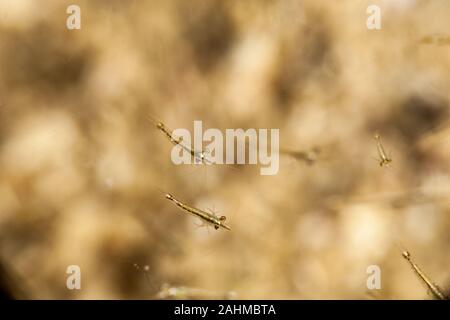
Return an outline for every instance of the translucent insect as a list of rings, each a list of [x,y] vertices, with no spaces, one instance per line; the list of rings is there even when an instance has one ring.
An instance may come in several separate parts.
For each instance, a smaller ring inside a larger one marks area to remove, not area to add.
[[[172,143],[182,148],[190,154],[194,159],[196,163],[205,164],[213,164],[206,156],[208,152],[207,150],[196,151],[190,147],[184,144],[182,137],[175,137],[170,129],[167,128],[164,123],[155,120],[149,116],[150,121],[155,124],[157,129],[161,131],[169,140]]]
[[[380,135],[375,133],[374,138],[376,140],[378,153],[379,155],[379,159],[376,159],[379,161],[379,165],[382,166],[389,166],[389,165],[392,161],[392,159],[386,155],[386,153],[382,144]]]
[[[207,212],[203,210],[189,206],[178,200],[168,193],[166,192],[165,197],[187,212],[194,215],[198,217],[205,222],[213,225],[216,230],[220,228],[220,227],[228,230],[232,230],[229,226],[225,224],[226,218],[227,217],[223,216],[217,217],[215,214]]]
[[[402,254],[405,259],[406,259],[413,269],[414,271],[421,279],[427,286],[432,293],[435,298],[442,300],[446,300],[447,298],[443,293],[440,288],[431,281],[426,275],[411,259],[410,253],[407,251],[403,251]]]
[[[165,124],[160,121],[156,120],[150,115],[148,115],[149,119],[156,127],[160,131],[167,137],[172,144],[181,148],[189,154],[192,158],[195,165],[200,165],[204,167],[204,174],[201,182],[202,186],[207,187],[208,183],[208,177],[206,165],[215,165],[216,163],[213,159],[209,150],[207,149],[203,149],[200,151],[195,150],[188,144],[184,142],[182,137],[177,137]],[[238,172],[238,168],[234,167],[234,164],[226,164],[224,163],[219,166],[227,169],[226,174]]]
[[[306,164],[310,165],[314,164],[317,160],[320,152],[320,148],[315,147],[310,150],[302,151],[296,151],[283,149],[279,151],[283,154],[284,154],[288,155],[298,160],[303,160]]]

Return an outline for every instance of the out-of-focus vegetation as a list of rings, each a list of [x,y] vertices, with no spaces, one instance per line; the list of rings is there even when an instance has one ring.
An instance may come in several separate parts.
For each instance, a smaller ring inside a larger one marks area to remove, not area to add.
[[[391,299],[431,298],[400,254],[404,245],[433,280],[444,288],[450,283],[450,208],[450,128],[449,121],[450,47],[445,41],[423,41],[435,34],[449,35],[450,7],[448,0],[400,0],[172,1],[76,1],[81,8],[82,30],[66,30],[66,8],[72,1],[1,0],[0,11],[0,259],[13,270],[29,298],[159,298],[161,288],[199,288],[197,292],[234,293],[236,298],[339,299],[372,297]],[[149,114],[173,128],[192,128],[193,120],[202,120],[206,128],[280,128],[281,148],[292,150],[322,150],[312,165],[283,154],[278,176],[261,176],[255,166],[193,168],[172,165],[170,158],[171,143],[146,119]],[[160,190],[170,192],[200,208],[213,208],[227,217],[232,231],[198,228],[193,219],[165,199]],[[382,289],[371,295],[366,292],[367,266],[379,265],[382,272]],[[66,267],[73,264],[82,267],[82,291],[66,289]],[[378,132],[393,160],[390,167],[379,168],[373,133]],[[366,7],[377,3],[382,9],[382,30],[368,31]]]

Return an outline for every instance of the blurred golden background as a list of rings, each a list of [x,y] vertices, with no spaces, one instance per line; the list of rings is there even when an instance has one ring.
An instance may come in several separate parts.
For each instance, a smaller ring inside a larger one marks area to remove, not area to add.
[[[450,131],[449,118],[450,52],[449,37],[450,5],[448,0],[406,0],[166,1],[76,0],[81,9],[81,30],[66,29],[67,8],[73,1],[0,0],[0,258],[10,280],[29,299],[149,299],[180,296],[173,292],[183,292],[187,298],[290,299],[426,299],[432,298],[400,253],[405,247],[435,283],[446,289],[450,284],[450,207]],[[193,120],[202,120],[205,128],[279,128],[281,148],[296,150],[322,150],[313,165],[283,154],[280,158],[280,172],[274,176],[260,176],[258,166],[174,166],[170,159],[171,144],[148,119],[149,114],[171,128],[193,128]],[[200,209],[213,208],[221,215],[226,215],[232,231],[196,227],[196,221],[164,198],[163,190]],[[379,167],[373,133],[380,132],[384,146],[394,159],[390,167]],[[377,4],[382,10],[382,30],[367,30],[367,6]],[[366,268],[372,264],[381,267],[381,289],[368,292]],[[67,266],[80,265],[82,290],[66,289]]]

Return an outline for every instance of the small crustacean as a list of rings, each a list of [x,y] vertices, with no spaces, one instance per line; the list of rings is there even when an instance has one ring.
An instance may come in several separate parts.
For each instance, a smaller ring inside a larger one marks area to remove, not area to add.
[[[375,133],[374,138],[376,140],[378,153],[379,157],[378,161],[380,166],[389,166],[389,165],[392,161],[393,160],[389,157],[387,155],[382,144],[380,135]]]
[[[408,262],[411,266],[413,270],[420,279],[424,282],[431,292],[435,298],[442,300],[446,300],[447,298],[438,286],[433,283],[429,278],[419,267],[419,266],[412,261],[410,253],[407,251],[403,251],[402,254],[403,256]]]
[[[185,204],[168,193],[166,192],[165,197],[187,212],[194,215],[198,217],[205,222],[209,224],[214,226],[215,229],[223,228],[228,230],[232,229],[225,223],[227,217],[223,216],[218,217],[214,214],[200,209],[189,206]]]
[[[159,130],[168,138],[170,142],[180,147],[189,153],[195,159],[195,163],[206,164],[210,164],[212,163],[206,156],[208,152],[207,150],[196,151],[189,146],[185,145],[183,141],[182,137],[175,137],[171,130],[163,123],[161,121],[157,121],[150,116],[149,115],[149,119],[156,127]]]

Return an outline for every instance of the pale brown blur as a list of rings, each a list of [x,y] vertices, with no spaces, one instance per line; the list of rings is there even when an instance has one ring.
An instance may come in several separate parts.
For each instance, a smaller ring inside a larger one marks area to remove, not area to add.
[[[400,253],[406,248],[434,282],[445,288],[450,284],[450,173],[450,128],[449,121],[450,45],[443,41],[424,41],[438,34],[442,40],[449,36],[450,6],[448,0],[400,0],[172,1],[76,1],[81,8],[81,30],[66,29],[66,7],[74,1],[1,0],[0,5],[0,258],[17,276],[19,284],[30,298],[91,299],[129,298],[150,299],[161,297],[160,288],[177,287],[215,293],[214,298],[232,293],[238,299],[371,299],[431,299]],[[260,176],[258,166],[175,167],[170,160],[171,143],[148,119],[149,114],[171,128],[193,128],[193,120],[202,120],[205,128],[280,128],[280,148],[302,151],[321,149],[313,164],[282,154],[279,172],[276,176]],[[225,215],[232,230],[197,227],[197,220],[164,198],[165,191],[200,209],[214,208],[219,216]],[[368,294],[366,268],[371,265],[381,266],[382,289]],[[379,4],[382,9],[382,30],[366,29],[368,4]],[[82,290],[66,289],[67,266],[80,265]],[[374,133],[379,133],[392,163],[387,167],[379,167]]]

